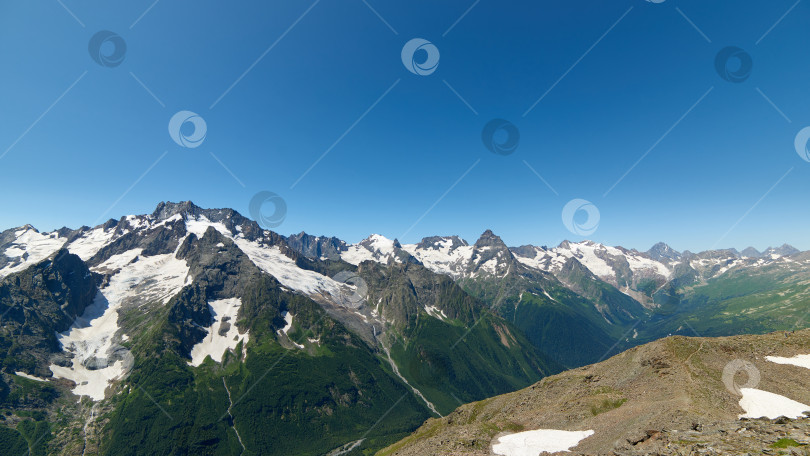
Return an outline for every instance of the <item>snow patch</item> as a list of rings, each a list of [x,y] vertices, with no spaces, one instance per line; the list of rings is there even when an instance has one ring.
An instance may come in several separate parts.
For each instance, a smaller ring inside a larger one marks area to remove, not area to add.
[[[741,388],[742,397],[739,403],[746,413],[739,415],[740,418],[755,418],[766,417],[770,419],[775,419],[781,416],[785,416],[789,418],[795,418],[802,417],[804,411],[810,411],[810,406],[795,401],[783,396],[765,391],[751,388]]]
[[[779,364],[783,364],[792,365],[805,368],[810,369],[810,355],[798,355],[792,358],[781,357],[766,356],[766,360]]]
[[[17,371],[14,374],[21,377],[31,380],[41,382],[46,382],[49,380],[47,379],[35,376],[22,372]]]
[[[237,345],[244,340],[246,344],[250,337],[248,333],[240,334],[235,324],[241,301],[238,297],[208,302],[210,309],[214,317],[214,322],[207,330],[207,334],[203,340],[193,346],[191,353],[192,360],[189,364],[195,367],[200,366],[208,355],[215,361],[220,363],[228,350],[235,350]],[[220,329],[224,323],[231,325],[223,335]]]
[[[542,430],[527,431],[508,435],[498,438],[492,449],[495,454],[506,456],[536,456],[542,452],[568,452],[570,448],[578,445],[580,441],[594,434],[594,430],[580,431],[570,431],[541,429]]]
[[[444,313],[442,310],[434,306],[425,306],[425,309],[428,314],[440,320],[445,321],[449,319]]]
[[[286,324],[283,328],[278,330],[279,336],[283,333],[292,344],[301,349],[305,348],[304,346],[299,344],[294,341],[289,337],[288,332],[292,327],[293,321],[293,315],[286,311],[281,312]]]

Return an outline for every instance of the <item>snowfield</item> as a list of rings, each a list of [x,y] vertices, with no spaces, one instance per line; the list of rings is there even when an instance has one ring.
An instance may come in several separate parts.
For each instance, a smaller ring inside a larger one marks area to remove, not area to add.
[[[454,278],[458,278],[466,265],[472,258],[474,247],[467,245],[462,245],[452,249],[452,239],[444,239],[435,243],[436,249],[418,249],[418,244],[409,244],[403,245],[403,250],[415,257],[429,269],[434,272],[447,275]]]
[[[119,330],[118,311],[124,303],[132,300],[141,305],[152,301],[167,302],[186,284],[189,269],[185,261],[176,259],[174,254],[169,254],[141,257],[142,249],[134,249],[112,257],[93,270],[100,271],[119,271],[111,277],[108,286],[98,292],[94,301],[74,322],[69,331],[56,335],[63,350],[73,354],[72,367],[64,367],[52,364],[50,368],[55,377],[72,380],[76,385],[72,392],[80,396],[86,395],[95,401],[104,400],[104,393],[110,381],[120,378],[125,373],[125,363],[119,360],[102,368],[91,369],[86,366],[94,359],[106,360],[114,347],[114,337]]]
[[[348,246],[347,250],[341,253],[341,259],[351,264],[358,265],[362,262],[368,260],[385,263],[394,255],[395,251],[394,241],[378,234],[372,234],[369,238],[362,243]],[[394,261],[401,262],[397,257]]]
[[[571,448],[579,444],[580,441],[594,434],[594,430],[580,431],[570,431],[541,429],[539,430],[527,431],[503,436],[497,439],[497,443],[493,444],[492,450],[496,455],[511,456],[537,456],[543,452],[567,452]]]
[[[810,355],[798,355],[792,358],[781,357],[766,356],[766,360],[779,364],[783,364],[792,365],[805,368],[810,369]]]
[[[283,254],[277,246],[267,247],[237,236],[234,241],[239,249],[243,251],[257,267],[276,278],[283,286],[309,296],[324,293],[337,298],[342,295],[341,284],[333,279],[313,271],[305,270],[298,267],[293,260]]]
[[[765,391],[751,388],[741,388],[741,392],[743,396],[740,402],[740,406],[747,412],[739,416],[741,418],[755,418],[766,417],[771,419],[775,419],[781,416],[785,416],[789,418],[795,418],[802,417],[804,411],[810,411],[810,406],[795,401],[783,396]]]
[[[99,227],[85,233],[80,237],[76,239],[67,245],[67,249],[72,253],[78,256],[84,261],[86,261],[93,257],[102,247],[112,241],[115,233],[115,229],[110,229],[106,231],[103,228]]]
[[[4,277],[10,274],[21,271],[47,258],[59,250],[66,243],[66,238],[60,238],[57,233],[40,233],[30,226],[26,226],[15,233],[16,239],[4,252],[4,255],[12,259],[19,259],[21,262],[15,266],[10,265],[0,269],[0,278]]]
[[[208,302],[211,312],[214,316],[214,323],[208,328],[206,337],[192,348],[191,353],[192,360],[189,364],[195,367],[201,365],[207,356],[211,356],[214,361],[221,362],[227,350],[235,350],[236,346],[244,340],[246,344],[250,337],[248,333],[240,334],[235,324],[238,312],[242,302],[238,297]],[[220,334],[220,329],[224,321],[231,325],[224,334]]]

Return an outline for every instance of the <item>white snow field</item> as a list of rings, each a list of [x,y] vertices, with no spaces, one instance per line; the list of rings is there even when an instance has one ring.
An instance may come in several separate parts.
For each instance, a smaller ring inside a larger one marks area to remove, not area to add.
[[[42,378],[28,374],[23,372],[18,371],[13,374],[31,380],[41,382],[46,382],[50,380],[43,378]]]
[[[435,243],[436,249],[418,249],[418,244],[409,244],[403,245],[403,249],[423,263],[429,270],[456,278],[460,276],[465,266],[472,256],[474,250],[473,246],[466,245],[458,246],[452,250],[453,239],[446,238]]]
[[[810,355],[798,355],[791,358],[782,357],[766,356],[766,360],[779,364],[783,364],[792,365],[805,368],[810,369]]]
[[[388,259],[394,255],[395,251],[394,241],[378,234],[373,234],[362,243],[360,244],[349,245],[347,250],[341,253],[341,259],[351,264],[358,265],[363,261],[370,260],[383,263],[387,263]],[[400,262],[399,258],[394,260]]]
[[[141,257],[142,249],[134,249],[115,256],[93,269],[103,271],[120,270],[110,278],[109,285],[99,291],[94,301],[74,322],[69,330],[57,335],[63,350],[73,354],[72,367],[64,367],[52,364],[50,368],[55,377],[69,379],[76,383],[73,392],[80,396],[85,395],[96,401],[102,400],[109,382],[119,378],[125,373],[125,363],[120,360],[103,368],[89,369],[84,365],[90,358],[107,359],[114,344],[113,338],[118,330],[118,311],[124,302],[134,298],[140,302],[159,301],[165,304],[169,299],[179,292],[186,282],[189,270],[185,260],[177,260],[174,254],[169,254]]]
[[[239,342],[244,340],[246,344],[249,339],[248,333],[240,334],[235,324],[238,311],[241,306],[241,301],[238,297],[220,300],[210,301],[209,305],[215,321],[207,330],[208,333],[203,340],[198,343],[192,348],[191,353],[192,360],[189,364],[196,367],[202,364],[206,357],[210,355],[212,359],[217,362],[221,362],[226,351],[235,349]],[[231,325],[225,334],[220,334],[220,328],[223,321],[227,317],[229,317],[227,321]]]
[[[594,430],[580,431],[570,431],[541,429],[512,434],[500,437],[492,448],[493,452],[498,455],[509,456],[536,456],[545,451],[550,452],[569,451],[569,449],[579,444],[580,441],[594,434]]]
[[[10,265],[0,269],[0,278],[4,277],[10,274],[21,271],[45,259],[60,249],[67,240],[64,238],[60,238],[57,233],[40,233],[30,226],[25,226],[15,233],[16,239],[11,245],[7,247],[3,253],[9,258],[19,258],[21,262],[15,266]]]
[[[115,235],[115,229],[104,230],[100,226],[85,233],[80,237],[72,241],[66,248],[72,253],[78,256],[84,261],[86,261],[93,257],[101,248],[112,241]]]
[[[804,411],[810,411],[810,406],[795,401],[783,396],[765,391],[751,388],[741,388],[740,390],[743,396],[740,401],[740,406],[747,412],[739,416],[741,418],[756,418],[765,417],[773,419],[783,416],[790,418],[795,418],[802,417]]]
[[[333,279],[313,271],[305,270],[298,267],[293,260],[283,254],[277,246],[267,247],[255,242],[250,241],[238,236],[234,241],[239,249],[246,254],[255,265],[275,278],[284,286],[309,296],[319,294],[324,294],[338,297],[342,295],[341,284]]]

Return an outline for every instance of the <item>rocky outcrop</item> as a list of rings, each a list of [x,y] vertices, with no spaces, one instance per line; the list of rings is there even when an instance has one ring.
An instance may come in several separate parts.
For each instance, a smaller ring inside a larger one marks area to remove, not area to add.
[[[0,328],[0,356],[8,372],[17,370],[43,377],[51,376],[47,367],[50,355],[61,350],[55,334],[67,330],[73,322],[93,301],[96,295],[99,276],[91,272],[80,258],[62,249],[49,258],[21,272],[9,275],[0,282],[0,313],[2,321]]]

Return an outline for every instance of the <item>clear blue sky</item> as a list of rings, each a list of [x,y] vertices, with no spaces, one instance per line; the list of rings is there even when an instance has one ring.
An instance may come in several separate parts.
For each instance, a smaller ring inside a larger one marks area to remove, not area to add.
[[[276,231],[335,235],[354,243],[375,231],[410,243],[433,234],[458,234],[472,242],[489,227],[510,244],[556,244],[564,239],[583,240],[566,229],[561,220],[562,207],[575,197],[592,201],[602,214],[599,226],[589,239],[644,250],[661,239],[680,250],[774,245],[787,242],[808,250],[810,165],[793,150],[794,136],[810,123],[810,2],[717,0],[649,1],[368,1],[381,18],[361,0],[237,2],[154,0],[109,3],[61,1],[4,2],[0,8],[0,169],[0,228],[30,223],[43,230],[151,211],[160,200],[191,200],[203,207],[231,207],[245,214],[254,193],[271,190],[287,200],[288,217]],[[208,134],[200,147],[183,149],[168,136],[168,119],[183,109],[204,117]],[[410,73],[401,62],[402,46],[412,38],[428,39],[441,51],[438,69],[427,77]],[[481,130],[493,118],[507,119],[520,129],[520,145],[512,155],[490,154],[481,141]],[[715,54],[730,44],[746,50],[754,60],[751,75],[743,84],[724,81],[715,70]],[[105,68],[91,59],[87,42],[100,30],[115,31],[127,44],[125,59],[118,67]],[[607,190],[663,136],[663,140],[605,197]],[[332,150],[293,187],[306,170],[340,138]],[[556,195],[524,164],[525,160],[552,186]],[[159,157],[164,156],[124,197],[120,198]],[[473,165],[477,164],[439,201],[440,197]],[[789,169],[793,170],[753,207]],[[223,93],[255,63],[222,99]]]

